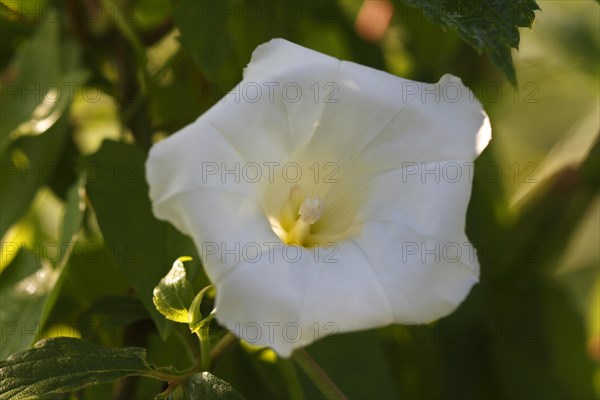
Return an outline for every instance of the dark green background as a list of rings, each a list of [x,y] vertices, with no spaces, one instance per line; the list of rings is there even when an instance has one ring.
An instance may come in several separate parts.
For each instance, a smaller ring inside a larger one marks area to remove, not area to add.
[[[598,91],[599,7],[595,1],[540,1],[533,28],[520,28],[531,24],[535,2],[484,0],[464,2],[460,11],[452,1],[391,1],[395,13],[382,39],[365,41],[355,23],[363,1],[289,1],[277,2],[233,1],[1,1],[0,39],[2,92],[0,122],[2,168],[0,231],[2,250],[0,283],[1,359],[30,347],[37,339],[63,335],[81,337],[113,347],[133,345],[147,348],[149,362],[183,369],[192,364],[194,337],[153,310],[151,291],[179,255],[195,256],[187,266],[197,290],[208,284],[190,240],[152,215],[142,168],[150,144],[193,121],[239,81],[255,46],[278,36],[319,51],[419,81],[435,82],[445,73],[456,74],[477,94],[492,122],[493,140],[476,164],[474,188],[467,219],[467,234],[480,253],[481,281],[455,313],[427,327],[396,326],[333,337],[310,346],[308,350],[350,398],[460,399],[594,399],[600,395],[600,368],[592,346],[600,340],[598,157],[599,100]],[[214,373],[249,398],[289,398],[289,380],[298,377],[307,398],[319,397],[318,391],[290,361],[277,359],[272,352],[238,346],[221,360]],[[141,378],[87,388],[72,398],[151,398],[162,390],[162,382]],[[493,22],[482,11],[505,10]],[[454,12],[469,12],[461,19],[448,18]]]

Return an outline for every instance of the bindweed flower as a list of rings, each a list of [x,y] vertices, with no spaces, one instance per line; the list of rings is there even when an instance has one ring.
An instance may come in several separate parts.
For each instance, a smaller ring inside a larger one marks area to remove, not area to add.
[[[272,347],[281,357],[330,333],[355,331],[396,323],[407,324],[426,323],[451,313],[464,299],[480,274],[476,255],[464,232],[466,209],[469,201],[474,160],[491,140],[491,127],[483,108],[458,78],[446,74],[436,85],[407,80],[354,63],[339,60],[277,38],[256,48],[239,84],[198,120],[152,147],[146,167],[154,213],[194,239],[209,277],[216,287],[216,316],[219,322],[252,344]]]

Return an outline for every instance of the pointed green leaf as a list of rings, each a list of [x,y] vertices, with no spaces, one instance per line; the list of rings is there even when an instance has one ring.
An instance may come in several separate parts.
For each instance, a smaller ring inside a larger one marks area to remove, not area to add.
[[[184,398],[188,400],[204,399],[205,400],[243,400],[244,397],[236,391],[226,382],[216,377],[208,372],[203,372],[192,376],[186,380],[183,386],[184,392]]]
[[[205,294],[214,289],[212,285],[211,285],[204,288],[197,294],[189,308],[188,319],[189,326],[191,331],[195,333],[199,331],[202,326],[207,322],[209,322],[212,317],[211,315],[204,317],[201,312],[201,304]]]
[[[401,2],[415,6],[421,9],[425,16],[437,24],[455,29],[462,38],[477,50],[487,52],[493,63],[503,71],[512,85],[516,84],[516,75],[512,61],[511,48],[518,48],[520,38],[518,27],[531,27],[535,17],[535,11],[540,9],[535,0],[473,0],[467,1],[445,0],[401,0]]]
[[[187,278],[186,271],[182,261],[191,260],[189,257],[180,257],[174,262],[172,267],[168,274],[163,278],[155,288],[153,292],[153,301],[158,311],[167,318],[176,322],[184,323],[188,323],[188,313],[193,300],[193,289],[191,284]]]
[[[0,362],[0,400],[18,400],[36,398],[41,396],[77,390],[89,386],[112,381],[119,378],[136,375],[168,380],[173,377],[153,367],[146,362],[146,352],[143,348],[131,347],[118,349],[110,348],[78,339],[61,337],[41,341],[32,349],[13,355],[6,360]]]

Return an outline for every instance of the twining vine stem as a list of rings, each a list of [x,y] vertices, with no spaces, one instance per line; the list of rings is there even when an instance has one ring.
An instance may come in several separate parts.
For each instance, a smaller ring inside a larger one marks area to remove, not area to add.
[[[317,387],[325,397],[327,400],[348,400],[344,393],[340,390],[321,367],[304,348],[294,351],[292,358]]]

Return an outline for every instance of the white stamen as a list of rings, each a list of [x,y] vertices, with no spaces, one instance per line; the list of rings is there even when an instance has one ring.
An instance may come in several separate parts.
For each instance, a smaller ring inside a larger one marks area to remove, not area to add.
[[[300,215],[300,219],[305,223],[309,224],[313,224],[318,221],[321,217],[324,210],[324,201],[319,198],[306,198],[300,207],[298,214]]]

